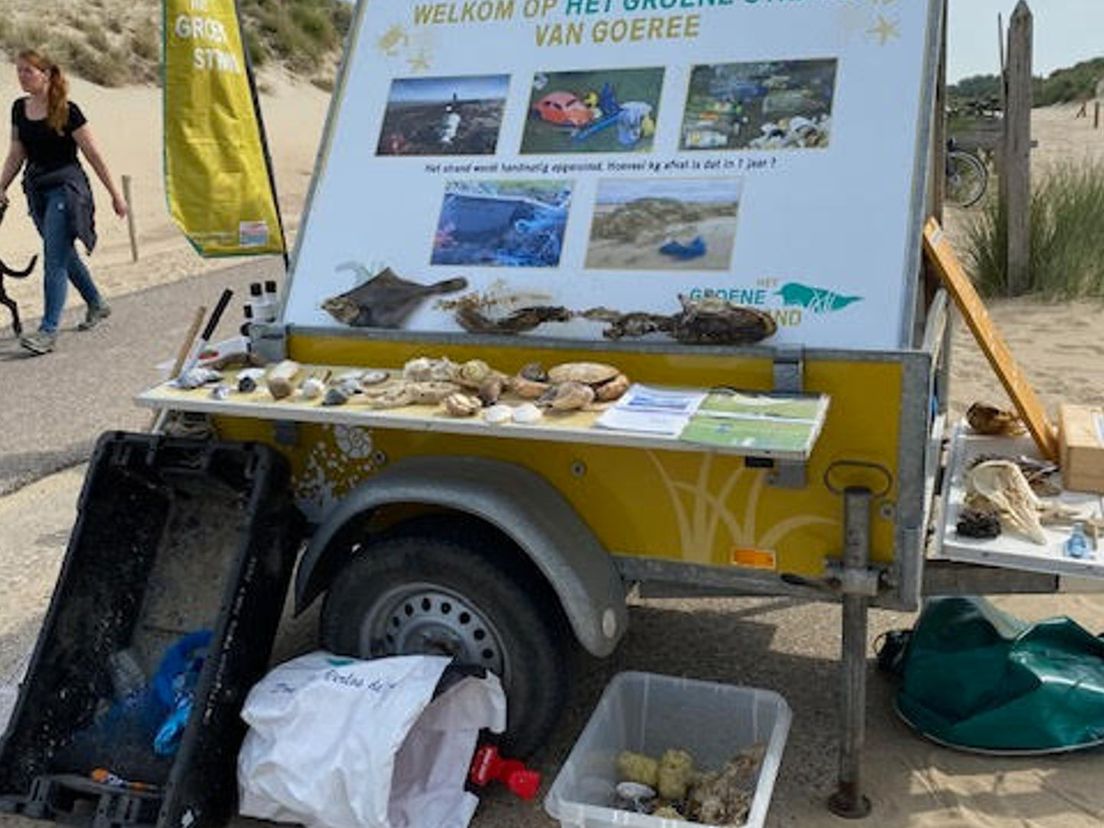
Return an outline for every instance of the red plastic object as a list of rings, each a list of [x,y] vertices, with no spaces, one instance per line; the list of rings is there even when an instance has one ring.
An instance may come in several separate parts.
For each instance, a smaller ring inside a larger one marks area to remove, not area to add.
[[[493,745],[481,745],[476,751],[470,768],[469,779],[473,784],[482,787],[495,780],[503,782],[511,792],[523,799],[530,800],[536,796],[541,782],[540,772],[527,769],[521,760],[503,758],[499,754],[497,747]]]

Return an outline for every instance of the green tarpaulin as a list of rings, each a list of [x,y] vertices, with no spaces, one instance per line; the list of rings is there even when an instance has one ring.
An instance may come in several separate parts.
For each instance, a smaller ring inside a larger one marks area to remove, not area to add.
[[[1052,618],[1032,625],[1000,611],[981,598],[955,597],[929,600],[916,624],[898,668],[903,680],[895,702],[901,717],[927,737],[948,745],[975,751],[1003,753],[1058,752],[1092,746],[1104,742],[1104,642],[1067,618]]]

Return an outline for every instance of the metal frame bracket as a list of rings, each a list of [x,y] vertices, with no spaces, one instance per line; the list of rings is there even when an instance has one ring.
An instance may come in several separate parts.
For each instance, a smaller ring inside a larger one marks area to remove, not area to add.
[[[772,368],[773,388],[776,392],[789,393],[802,393],[804,389],[804,347],[796,344],[784,344],[776,347]],[[768,475],[768,484],[777,488],[800,489],[805,487],[807,482],[806,463],[797,461],[773,461],[774,468]]]

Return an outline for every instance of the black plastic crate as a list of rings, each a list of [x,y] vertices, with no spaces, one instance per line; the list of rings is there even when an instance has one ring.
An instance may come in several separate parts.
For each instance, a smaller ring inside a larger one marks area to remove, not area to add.
[[[302,517],[291,503],[286,462],[277,452],[261,444],[217,443],[111,431],[100,438],[84,482],[78,514],[52,600],[0,750],[0,811],[103,827],[149,825],[196,828],[224,823],[236,808],[236,756],[246,729],[239,714],[247,692],[266,670],[304,526]],[[147,723],[123,713],[108,664],[110,656],[126,649],[146,676],[151,678],[168,646],[195,630],[209,630],[213,635],[194,688],[194,703],[176,754],[168,758],[155,755]],[[91,778],[98,767],[136,785],[103,784]]]

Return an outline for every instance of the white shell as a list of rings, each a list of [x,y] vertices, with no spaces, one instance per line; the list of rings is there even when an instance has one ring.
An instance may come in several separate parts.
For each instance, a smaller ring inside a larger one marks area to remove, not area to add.
[[[368,386],[375,385],[385,382],[389,377],[388,372],[376,369],[365,370],[360,378],[360,384]]]
[[[537,422],[541,419],[543,415],[540,409],[532,403],[524,403],[514,408],[512,415],[514,422],[520,424],[532,424]]]
[[[303,399],[313,399],[319,397],[325,391],[325,384],[321,379],[314,377],[310,377],[303,382],[300,388],[300,393]]]
[[[511,406],[504,404],[495,404],[483,410],[483,418],[487,423],[494,424],[500,424],[508,422],[514,417],[514,411]]]

